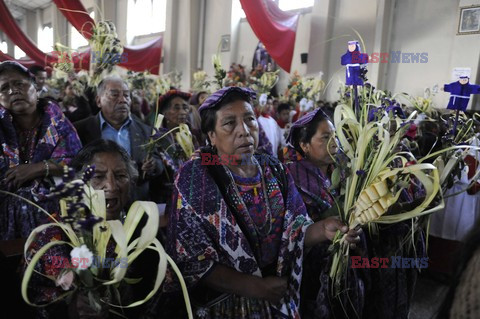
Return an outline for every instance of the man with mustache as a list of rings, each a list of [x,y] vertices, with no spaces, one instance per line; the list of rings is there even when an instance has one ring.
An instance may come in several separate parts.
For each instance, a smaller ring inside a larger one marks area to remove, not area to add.
[[[147,161],[147,155],[145,149],[141,147],[146,143],[152,132],[152,128],[143,123],[130,113],[131,99],[130,91],[127,84],[121,78],[114,76],[108,76],[102,80],[97,89],[96,102],[101,111],[98,114],[77,122],[73,124],[77,130],[83,145],[100,138],[111,140],[115,142],[126,149],[133,161],[135,162],[140,173],[133,200],[145,200],[149,199],[148,193],[149,189],[149,180],[159,176],[163,170],[163,165],[158,155],[154,153]]]

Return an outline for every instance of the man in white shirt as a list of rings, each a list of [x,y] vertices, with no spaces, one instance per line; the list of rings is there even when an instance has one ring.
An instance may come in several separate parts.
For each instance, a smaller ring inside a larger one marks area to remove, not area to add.
[[[275,157],[277,157],[278,152],[281,151],[282,147],[285,146],[285,139],[280,128],[275,119],[270,116],[273,106],[273,100],[269,97],[265,106],[264,107],[258,106],[260,111],[260,115],[258,117],[258,122],[262,127],[266,135],[272,146],[272,152]]]

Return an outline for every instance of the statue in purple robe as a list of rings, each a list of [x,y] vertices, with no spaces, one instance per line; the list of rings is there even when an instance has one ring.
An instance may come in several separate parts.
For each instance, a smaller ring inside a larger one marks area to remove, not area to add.
[[[444,85],[444,91],[451,93],[447,109],[465,111],[469,102],[471,94],[480,94],[480,85],[470,84],[468,76],[460,76],[458,81],[447,84]]]
[[[361,53],[358,41],[348,41],[348,50],[341,58],[341,64],[346,66],[346,85],[356,85],[363,86],[365,71],[365,64],[368,63],[368,54]]]

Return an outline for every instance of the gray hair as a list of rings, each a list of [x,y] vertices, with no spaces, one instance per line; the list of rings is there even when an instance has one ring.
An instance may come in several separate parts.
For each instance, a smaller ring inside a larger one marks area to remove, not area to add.
[[[130,181],[132,186],[135,184],[139,176],[139,174],[135,164],[131,159],[129,155],[125,149],[114,142],[110,140],[99,139],[94,141],[93,141],[82,148],[72,161],[71,166],[78,172],[83,172],[89,164],[91,164],[95,155],[98,153],[116,153],[120,155],[126,166]]]
[[[97,88],[97,96],[101,96],[105,92],[107,84],[111,82],[121,82],[129,87],[128,86],[127,82],[125,80],[118,76],[114,75],[109,75],[111,76],[107,76],[104,78],[102,80],[99,84]]]

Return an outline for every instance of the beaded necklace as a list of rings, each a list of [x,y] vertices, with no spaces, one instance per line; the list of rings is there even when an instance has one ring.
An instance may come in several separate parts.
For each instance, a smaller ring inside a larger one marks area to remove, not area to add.
[[[272,226],[272,215],[268,195],[266,188],[266,185],[263,172],[257,160],[252,156],[252,160],[257,167],[260,173],[261,179],[261,185],[266,206],[266,211],[267,211],[265,223],[260,229],[265,229],[268,222],[268,227],[267,231],[263,232],[262,233],[251,216],[250,218],[254,227],[256,231],[260,236],[265,237],[271,232]],[[246,208],[247,207],[238,189],[238,187],[230,170],[228,167],[224,166],[225,171],[229,177],[232,184],[235,192],[240,201],[242,206]],[[256,188],[254,188],[255,196],[257,193]]]
[[[39,128],[41,121],[41,117],[35,125],[31,128],[24,130],[19,130],[18,133],[19,153],[20,161],[24,164],[28,164],[32,160],[37,138],[39,132]]]

